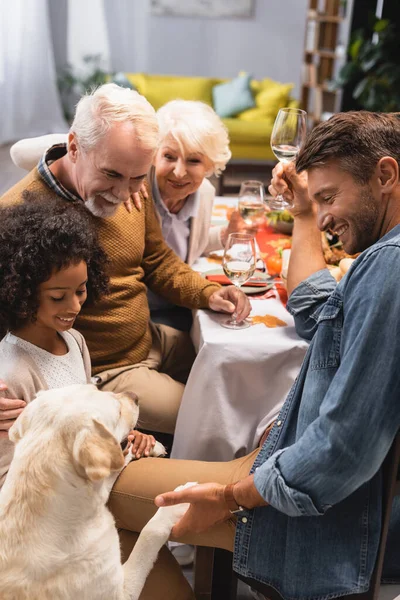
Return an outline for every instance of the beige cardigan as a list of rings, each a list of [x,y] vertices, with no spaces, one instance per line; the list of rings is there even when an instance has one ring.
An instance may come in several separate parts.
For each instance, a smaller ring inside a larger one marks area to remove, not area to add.
[[[8,385],[8,391],[4,394],[9,398],[16,398],[21,399],[28,403],[32,401],[36,395],[41,390],[47,390],[48,386],[30,353],[20,346],[7,342],[4,337],[0,342],[0,377]],[[9,468],[14,452],[14,444],[7,438],[0,438],[0,489],[3,484]],[[91,375],[91,366],[89,353],[84,338],[78,331],[71,329],[69,331],[77,342],[82,354],[87,381],[89,384]]]

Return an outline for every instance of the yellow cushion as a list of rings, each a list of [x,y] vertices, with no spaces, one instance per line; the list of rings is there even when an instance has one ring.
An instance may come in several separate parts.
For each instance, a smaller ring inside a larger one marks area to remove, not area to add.
[[[293,84],[279,85],[271,86],[259,92],[255,97],[256,107],[247,110],[237,115],[237,118],[246,121],[254,121],[262,119],[274,119],[280,108],[282,108],[288,105],[290,101],[289,92],[293,88]]]
[[[290,91],[294,88],[294,84],[282,84],[282,85],[267,87],[261,90],[255,97],[256,106],[260,107],[271,106],[271,104],[275,104],[276,107],[282,102],[287,103],[289,96]]]
[[[141,73],[139,74],[126,74],[128,79],[142,95],[144,95],[156,110],[166,103],[173,99],[196,100],[201,101],[212,106],[212,88],[219,80],[210,78],[160,75],[154,75]]]

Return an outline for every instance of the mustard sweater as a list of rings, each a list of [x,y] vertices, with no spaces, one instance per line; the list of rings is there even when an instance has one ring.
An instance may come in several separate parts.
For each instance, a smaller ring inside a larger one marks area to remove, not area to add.
[[[129,214],[122,204],[114,217],[108,218],[95,218],[101,244],[111,260],[109,294],[93,306],[84,306],[74,326],[82,333],[86,340],[92,361],[92,373],[96,374],[106,370],[135,364],[147,358],[151,345],[151,338],[146,286],[175,304],[189,308],[208,308],[208,298],[220,287],[205,280],[177,257],[164,241],[149,190],[149,199],[142,198],[142,211],[134,209]],[[47,186],[36,168],[0,198],[3,205],[22,202],[22,195],[25,190],[37,194],[43,199],[56,197],[56,193]]]

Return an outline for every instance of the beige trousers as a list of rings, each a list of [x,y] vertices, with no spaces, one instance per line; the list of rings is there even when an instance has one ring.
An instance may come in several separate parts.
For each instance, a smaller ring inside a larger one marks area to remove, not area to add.
[[[194,348],[188,333],[177,330],[165,325],[151,323],[153,343],[148,358],[144,361],[127,367],[123,367],[102,372],[97,376],[100,380],[99,389],[116,392],[132,391],[138,395],[140,414],[137,426],[143,429],[168,433],[173,433],[175,428],[176,420],[186,381],[195,358]]]
[[[125,560],[138,537],[128,532],[140,532],[143,527],[154,514],[156,510],[154,499],[158,494],[172,490],[179,485],[191,480],[199,483],[216,482],[222,484],[232,483],[244,478],[248,475],[259,451],[259,448],[247,456],[228,462],[208,462],[153,458],[146,458],[130,463],[119,476],[110,495],[109,506],[115,518],[120,534],[123,556]],[[177,563],[165,546],[150,574],[139,600],[153,600],[158,597],[167,600],[187,600],[195,598]],[[177,541],[190,544],[222,548],[233,551],[235,527],[235,517],[201,534],[189,534]]]

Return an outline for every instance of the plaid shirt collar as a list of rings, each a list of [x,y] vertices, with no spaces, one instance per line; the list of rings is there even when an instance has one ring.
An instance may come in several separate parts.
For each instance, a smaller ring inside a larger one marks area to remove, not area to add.
[[[66,189],[50,170],[49,165],[56,160],[62,157],[66,154],[67,150],[66,144],[57,144],[46,150],[39,162],[37,167],[40,175],[48,187],[54,191],[59,196],[69,201],[82,202],[82,198],[79,196]]]

